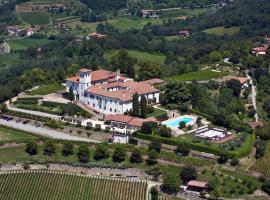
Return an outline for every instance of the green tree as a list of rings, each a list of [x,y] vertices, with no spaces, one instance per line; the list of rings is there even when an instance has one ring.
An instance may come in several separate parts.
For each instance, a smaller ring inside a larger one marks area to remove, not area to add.
[[[31,141],[27,143],[26,146],[26,150],[25,151],[30,155],[36,155],[38,152],[38,148],[36,142],[32,141]]]
[[[2,113],[6,113],[8,111],[6,103],[2,103],[1,106],[1,111]]]
[[[130,159],[130,162],[133,163],[142,163],[143,161],[142,152],[139,148],[135,148],[132,152]]]
[[[149,165],[153,165],[157,164],[158,154],[155,150],[152,150],[148,152],[147,164]]]
[[[117,146],[114,151],[113,156],[113,161],[116,162],[123,162],[125,160],[126,156],[126,152],[125,148],[121,146]]]
[[[135,73],[133,66],[137,63],[137,59],[130,56],[128,52],[129,51],[123,50],[119,50],[118,53],[111,58],[111,63],[115,70],[120,68],[121,72],[128,74],[129,77],[132,78],[134,77]]]
[[[87,145],[85,144],[81,144],[79,147],[77,155],[78,157],[79,162],[84,163],[90,162],[89,161],[89,149]]]
[[[46,141],[44,146],[43,153],[45,155],[51,156],[56,153],[56,148],[54,142],[50,140]]]
[[[233,90],[233,92],[234,96],[239,97],[241,92],[242,86],[239,80],[233,79],[232,79],[228,81],[227,80],[226,85],[227,87]]]
[[[108,158],[110,155],[109,150],[107,145],[103,144],[99,144],[96,146],[96,150],[94,155],[94,159],[99,160]]]
[[[74,101],[74,97],[73,88],[71,87],[70,86],[69,91],[67,94],[67,98],[71,101]]]
[[[190,147],[186,144],[184,144],[180,143],[179,145],[178,143],[176,150],[174,151],[178,154],[182,154],[180,155],[187,156],[190,152]]]
[[[155,138],[151,140],[151,142],[149,146],[149,150],[152,151],[150,150],[154,150],[159,153],[161,150],[162,144],[160,140]]]
[[[69,142],[65,142],[63,146],[62,153],[63,156],[68,156],[73,155],[74,151],[74,149],[73,144]]]
[[[180,189],[180,181],[179,177],[172,173],[166,173],[163,178],[163,182],[161,186],[162,190],[167,193],[172,194],[177,193]]]
[[[151,200],[158,200],[159,194],[159,193],[156,187],[152,187],[150,191],[151,196]]]
[[[191,180],[195,180],[197,177],[197,172],[195,168],[191,166],[186,166],[188,167],[183,167],[181,170],[180,176],[184,184],[185,183],[186,183],[190,181]]]
[[[138,73],[139,78],[141,81],[150,79],[154,78],[158,78],[161,77],[162,72],[163,68],[161,65],[155,63],[149,62],[142,62],[140,63],[139,64],[140,69],[139,71],[139,75]]]
[[[139,97],[138,93],[135,93],[133,96],[133,106],[132,104],[133,108],[132,111],[132,115],[135,117],[139,117],[140,115],[140,110]]]
[[[147,114],[147,109],[148,111],[147,104],[147,100],[145,96],[146,95],[142,95],[141,97],[140,106],[141,112],[141,116],[142,118],[146,118]]]
[[[145,134],[152,134],[155,128],[156,130],[157,126],[157,123],[153,122],[143,122],[143,124],[141,128],[141,132]]]
[[[167,138],[171,137],[171,129],[168,127],[164,125],[163,125],[159,127],[158,134],[162,137],[166,137]]]

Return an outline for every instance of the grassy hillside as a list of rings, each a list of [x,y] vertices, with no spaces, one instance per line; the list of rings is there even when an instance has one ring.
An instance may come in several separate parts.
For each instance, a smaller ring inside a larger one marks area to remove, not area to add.
[[[138,61],[146,61],[160,63],[164,63],[165,59],[165,55],[159,54],[152,54],[145,52],[131,50],[127,50],[127,51],[129,54],[131,56],[138,59]],[[105,58],[109,60],[115,55],[118,53],[118,50],[114,50],[105,53]]]
[[[221,77],[227,75],[227,74],[223,72],[219,72],[207,70],[203,70],[199,71],[191,72],[179,75],[174,76],[167,78],[167,80],[172,81],[184,81],[201,80],[207,80],[209,79]]]
[[[25,172],[20,172],[1,174],[0,179],[1,186],[0,193],[0,199],[12,199],[20,200],[24,199],[31,200],[49,200],[47,199],[56,200],[84,200],[88,199],[103,200],[129,200],[131,196],[133,200],[139,200],[146,199],[147,183],[145,182],[132,181],[125,179],[120,180],[110,178],[79,176],[75,174],[69,174],[61,172],[39,171],[27,171]]]
[[[28,38],[24,38],[26,39],[11,40],[7,42],[12,50],[16,51],[17,50],[26,50],[27,48],[31,48],[38,47],[44,45],[49,44],[51,41],[45,38],[40,39]]]
[[[23,12],[18,14],[20,15],[20,16],[23,21],[31,25],[45,25],[49,23],[49,15],[47,13],[43,12]]]
[[[221,36],[226,34],[229,35],[233,35],[239,32],[240,30],[240,28],[238,27],[234,27],[226,28],[222,26],[221,27],[217,27],[204,30],[203,32],[208,33],[206,34],[211,34]]]

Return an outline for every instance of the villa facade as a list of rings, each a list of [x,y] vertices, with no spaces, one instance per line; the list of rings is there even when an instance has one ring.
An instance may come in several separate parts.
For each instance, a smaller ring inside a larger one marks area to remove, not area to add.
[[[146,81],[139,82],[133,81],[133,79],[128,78],[122,75],[118,72],[114,72],[105,70],[100,70],[92,71],[88,69],[82,69],[78,71],[77,75],[66,79],[66,91],[68,92],[71,90],[73,93],[76,101],[80,101],[89,107],[93,110],[99,113],[106,114],[123,114],[128,111],[132,110],[132,102],[133,96],[136,92],[139,96],[139,100],[143,94],[147,99],[149,104],[154,104],[159,103],[159,95],[160,91],[154,87],[154,84],[160,84],[165,82],[159,79],[154,79]]]

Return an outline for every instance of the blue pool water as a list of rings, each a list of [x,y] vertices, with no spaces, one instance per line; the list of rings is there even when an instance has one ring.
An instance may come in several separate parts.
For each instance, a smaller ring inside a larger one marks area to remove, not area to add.
[[[187,124],[191,122],[192,120],[193,122],[193,119],[184,117],[185,118],[176,118],[175,120],[171,120],[163,122],[162,124],[163,124],[169,127],[175,128],[179,127],[179,123],[181,122],[185,122]]]

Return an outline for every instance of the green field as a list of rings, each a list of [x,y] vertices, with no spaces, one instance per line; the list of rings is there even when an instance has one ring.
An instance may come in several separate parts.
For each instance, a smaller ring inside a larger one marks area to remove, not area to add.
[[[11,50],[16,51],[21,50],[25,50],[29,48],[33,48],[48,44],[51,42],[51,41],[46,38],[38,39],[30,38],[26,38],[24,39],[20,39],[7,41],[11,49]]]
[[[21,131],[10,128],[4,127],[5,126],[0,126],[0,139],[1,143],[3,141],[7,141],[22,140],[33,139],[37,138],[37,137],[28,133]]]
[[[0,55],[0,66],[2,65],[7,66],[5,65],[10,65],[18,61],[19,59],[19,55],[15,53],[9,53],[11,54]]]
[[[0,192],[0,199],[21,200],[25,199],[30,200],[61,200],[59,199],[68,200],[84,200],[88,199],[99,200],[130,200],[130,196],[134,200],[139,200],[146,199],[147,195],[147,183],[144,181],[133,181],[126,179],[120,179],[122,180],[106,177],[92,177],[73,174],[69,174],[64,172],[42,171],[40,170],[36,171],[32,170],[31,171],[17,172],[12,172],[0,174],[0,181],[1,185]]]
[[[44,25],[49,24],[50,19],[48,14],[44,12],[23,12],[19,13],[21,19],[28,24],[33,25]]]
[[[33,95],[44,95],[52,93],[65,89],[66,88],[61,85],[54,83],[56,84],[50,84],[42,86],[39,87],[39,88],[29,92],[28,94]]]
[[[107,22],[110,24],[111,24],[117,28],[121,30],[130,29],[134,28],[137,29],[142,29],[145,25],[149,23],[154,24],[161,24],[162,22],[162,20],[158,19],[147,19],[139,17],[119,17],[114,20],[110,21]]]
[[[208,70],[203,70],[199,71],[191,72],[179,75],[169,77],[167,80],[172,81],[180,81],[180,82],[196,80],[206,80],[221,77],[227,75],[227,73],[223,72],[219,72]]]
[[[165,55],[159,54],[153,54],[145,52],[131,50],[127,50],[127,51],[131,57],[137,58],[137,59],[139,62],[146,61],[158,63],[164,63],[165,59]],[[113,56],[117,54],[119,50],[111,50],[113,51],[106,52],[105,55],[104,55],[107,60],[110,60]]]
[[[229,35],[233,35],[239,32],[240,31],[240,27],[234,27],[226,28],[222,26],[223,27],[217,27],[208,29],[203,31],[204,32],[208,34],[211,34],[221,36],[226,34]]]
[[[215,8],[197,8],[195,9],[182,9],[166,10],[162,11],[163,16],[162,14],[161,18],[175,18],[183,16],[191,17],[192,16],[197,16],[201,14],[208,13],[213,13],[217,11],[217,9]]]

